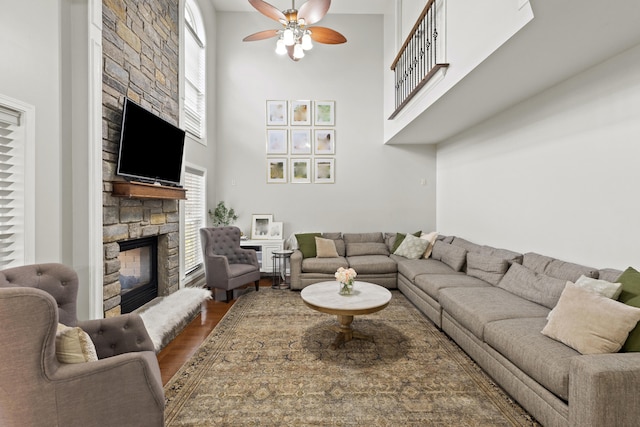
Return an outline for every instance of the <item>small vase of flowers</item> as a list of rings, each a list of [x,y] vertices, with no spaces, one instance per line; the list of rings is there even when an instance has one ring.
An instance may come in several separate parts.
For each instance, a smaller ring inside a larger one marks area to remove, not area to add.
[[[351,295],[353,290],[353,286],[355,278],[357,275],[356,271],[352,268],[347,269],[340,267],[335,274],[335,278],[339,283],[339,295]]]

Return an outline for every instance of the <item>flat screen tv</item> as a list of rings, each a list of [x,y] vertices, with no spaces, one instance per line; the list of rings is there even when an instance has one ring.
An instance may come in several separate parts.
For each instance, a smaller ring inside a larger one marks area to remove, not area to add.
[[[125,98],[122,119],[122,125],[117,170],[117,174],[136,181],[175,186],[180,186],[185,136],[185,131],[177,127],[142,107],[129,99]]]

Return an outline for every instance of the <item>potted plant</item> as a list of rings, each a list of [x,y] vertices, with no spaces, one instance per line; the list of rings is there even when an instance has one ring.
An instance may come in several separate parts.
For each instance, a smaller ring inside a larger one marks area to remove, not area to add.
[[[238,215],[235,212],[233,208],[227,208],[224,201],[220,201],[213,212],[212,212],[210,208],[208,212],[214,226],[228,226],[232,224],[238,219]]]

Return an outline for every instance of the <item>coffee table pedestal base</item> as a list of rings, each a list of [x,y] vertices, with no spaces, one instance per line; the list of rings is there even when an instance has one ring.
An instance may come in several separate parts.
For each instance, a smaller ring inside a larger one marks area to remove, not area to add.
[[[341,326],[333,326],[331,329],[338,333],[333,343],[330,347],[333,351],[340,347],[345,343],[355,339],[359,339],[372,342],[374,341],[373,337],[354,330],[351,325],[355,316],[352,315],[336,315]]]

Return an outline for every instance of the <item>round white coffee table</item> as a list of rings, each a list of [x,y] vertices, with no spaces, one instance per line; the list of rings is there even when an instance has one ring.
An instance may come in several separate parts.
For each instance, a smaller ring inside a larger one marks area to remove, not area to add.
[[[367,282],[355,281],[352,294],[345,296],[339,294],[339,281],[328,281],[310,285],[301,290],[301,297],[305,304],[316,311],[336,315],[340,325],[333,328],[338,334],[331,348],[336,349],[346,342],[356,339],[362,339],[373,341],[372,337],[355,331],[351,326],[354,316],[374,313],[383,309],[389,304],[392,295],[389,290],[381,286]]]

